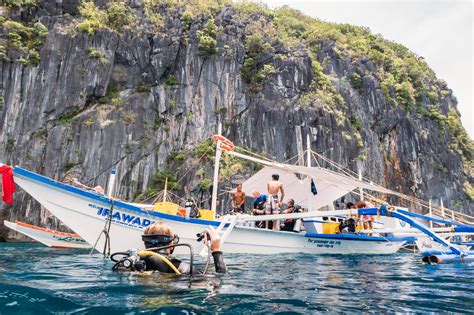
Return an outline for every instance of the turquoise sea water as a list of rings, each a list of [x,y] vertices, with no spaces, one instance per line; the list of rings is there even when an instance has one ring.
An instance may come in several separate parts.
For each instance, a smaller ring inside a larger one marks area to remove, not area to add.
[[[0,243],[0,314],[45,313],[145,313],[149,312],[164,313],[277,313],[354,312],[453,312],[474,313],[474,264],[455,264],[434,266],[422,265],[419,255],[407,253],[385,256],[317,256],[304,254],[280,255],[224,255],[230,271],[227,275],[211,275],[196,278],[155,275],[120,274],[111,271],[112,262],[97,254],[91,256],[84,250],[56,250],[29,243]]]

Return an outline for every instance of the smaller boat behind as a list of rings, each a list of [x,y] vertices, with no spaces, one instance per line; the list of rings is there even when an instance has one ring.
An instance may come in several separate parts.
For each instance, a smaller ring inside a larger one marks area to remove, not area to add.
[[[86,249],[92,247],[88,243],[77,234],[62,232],[48,229],[28,224],[23,222],[17,221],[15,223],[5,220],[4,221],[4,225],[9,228],[17,232],[27,236],[49,247],[54,248],[79,248]]]

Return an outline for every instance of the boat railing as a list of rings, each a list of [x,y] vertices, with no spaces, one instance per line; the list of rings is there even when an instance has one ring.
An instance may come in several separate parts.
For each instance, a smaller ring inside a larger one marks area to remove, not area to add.
[[[461,223],[470,225],[474,225],[474,217],[466,214],[448,209],[442,209],[434,208],[433,207],[432,212],[433,215],[443,219],[450,219],[453,221]]]

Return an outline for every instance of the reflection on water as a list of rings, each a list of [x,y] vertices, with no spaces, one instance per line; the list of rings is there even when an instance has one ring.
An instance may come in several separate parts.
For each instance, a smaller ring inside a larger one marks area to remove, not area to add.
[[[0,313],[36,313],[40,310],[52,312],[100,312],[114,310],[121,312],[150,312],[158,310],[164,313],[175,313],[179,311],[194,313],[210,312],[255,313],[326,311],[337,312],[365,311],[380,312],[435,311],[474,312],[474,264],[458,264],[434,266],[422,265],[419,256],[408,253],[386,256],[345,256],[341,255],[319,256],[304,254],[254,256],[250,255],[225,255],[230,272],[228,275],[211,275],[194,277],[153,274],[115,273],[111,271],[112,262],[102,259],[101,255],[90,256],[86,250],[55,250],[32,244],[0,244]]]

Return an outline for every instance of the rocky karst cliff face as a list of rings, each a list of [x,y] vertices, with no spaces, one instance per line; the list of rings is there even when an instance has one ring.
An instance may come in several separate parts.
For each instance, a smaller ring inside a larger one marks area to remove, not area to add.
[[[0,161],[29,169],[59,180],[69,173],[88,185],[105,185],[110,167],[117,167],[120,179],[118,185],[119,196],[130,200],[150,196],[169,171],[172,187],[184,195],[207,193],[212,176],[210,144],[206,141],[216,131],[219,120],[223,123],[224,133],[237,144],[283,161],[301,152],[306,145],[306,134],[310,135],[312,149],[353,170],[362,167],[364,176],[393,189],[424,199],[443,198],[446,206],[465,212],[474,213],[473,145],[459,121],[455,98],[444,82],[438,80],[422,59],[412,54],[402,46],[373,35],[361,28],[320,22],[287,8],[271,11],[258,5],[200,1],[194,4],[177,5],[170,1],[85,2],[75,1],[7,1],[0,8],[2,15],[0,33]],[[57,224],[46,211],[24,193],[17,191],[14,206],[3,206],[2,219],[22,219],[34,224]],[[250,166],[232,160],[225,165],[224,179],[239,178]]]

